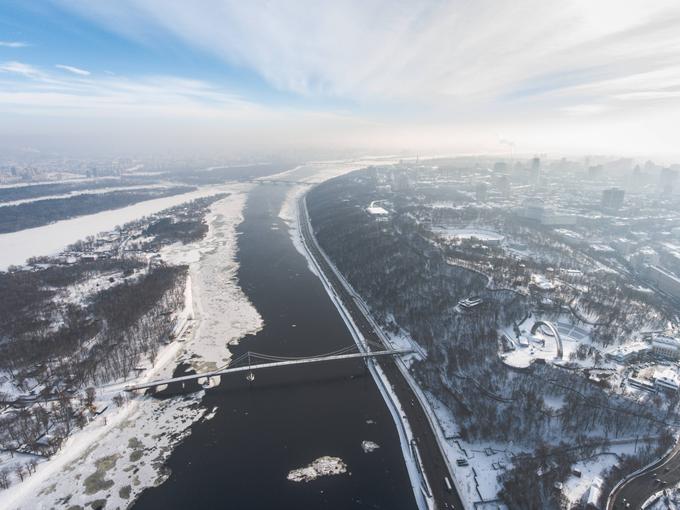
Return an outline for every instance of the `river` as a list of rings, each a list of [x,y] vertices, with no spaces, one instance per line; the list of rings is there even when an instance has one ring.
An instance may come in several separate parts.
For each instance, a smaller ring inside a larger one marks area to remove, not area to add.
[[[166,508],[303,509],[348,509],[353,508],[414,509],[416,505],[404,462],[396,429],[386,405],[362,362],[354,360],[257,372],[252,383],[241,374],[223,378],[221,386],[206,391],[202,404],[216,411],[214,418],[193,423],[191,435],[178,445],[167,462],[171,474],[163,484],[144,491],[134,506],[135,510]],[[289,186],[268,184],[255,187],[249,194],[238,238],[239,283],[264,320],[265,326],[257,334],[248,336],[231,348],[235,357],[249,350],[281,356],[320,355],[352,344],[352,338],[317,277],[308,270],[306,259],[295,250],[284,222],[278,216]],[[347,473],[299,483],[287,480],[288,471],[308,465],[323,455],[339,457],[347,464]],[[381,448],[365,454],[360,443],[365,440],[375,441]]]

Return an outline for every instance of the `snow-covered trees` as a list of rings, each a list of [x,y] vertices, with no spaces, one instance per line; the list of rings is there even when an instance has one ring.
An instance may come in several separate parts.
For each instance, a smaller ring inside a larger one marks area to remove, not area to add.
[[[560,442],[575,444],[585,452],[594,445],[607,445],[610,439],[660,434],[670,417],[670,412],[613,395],[605,381],[594,382],[566,368],[537,363],[526,369],[511,369],[499,360],[499,329],[522,321],[538,307],[547,316],[571,313],[575,321],[594,323],[593,340],[602,345],[610,344],[645,324],[662,323],[666,315],[654,298],[629,287],[622,275],[597,273],[598,263],[589,255],[561,241],[548,230],[528,229],[516,223],[503,211],[462,208],[424,210],[416,193],[390,195],[390,215],[379,219],[365,211],[366,205],[382,197],[366,173],[360,171],[322,183],[309,193],[307,201],[314,232],[322,247],[388,331],[403,329],[428,352],[427,358],[411,365],[417,380],[453,411],[463,439],[509,441],[536,449],[536,456],[522,459],[503,481],[503,496],[512,508],[558,508],[561,502],[553,483],[566,475],[575,457]],[[421,221],[469,221],[483,217],[484,224],[495,226],[538,253],[536,257],[515,258],[498,246],[484,245],[473,239],[447,243],[431,233]],[[472,296],[482,297],[483,305],[465,313],[455,306],[460,300]],[[578,350],[574,356],[602,357],[595,345]],[[535,476],[536,471],[550,464],[552,474],[543,478]],[[535,282],[532,275],[540,275],[544,279]],[[550,281],[550,285],[538,286],[541,281]]]

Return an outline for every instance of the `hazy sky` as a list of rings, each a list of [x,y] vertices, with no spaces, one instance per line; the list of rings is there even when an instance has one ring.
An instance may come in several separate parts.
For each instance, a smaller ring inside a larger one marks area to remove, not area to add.
[[[311,1],[203,0],[70,0],[40,1],[6,0],[0,4],[0,137],[18,143],[53,141],[118,149],[185,145],[193,148],[342,146],[389,150],[491,152],[592,152],[679,156],[678,131],[680,112],[680,2],[659,0],[497,0],[405,1],[393,0]]]

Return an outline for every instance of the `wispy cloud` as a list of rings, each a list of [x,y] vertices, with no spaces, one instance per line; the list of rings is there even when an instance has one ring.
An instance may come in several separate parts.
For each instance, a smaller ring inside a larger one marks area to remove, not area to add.
[[[60,64],[56,64],[55,67],[69,72],[77,75],[84,76],[88,76],[92,73],[90,71],[76,67],[68,65]]]
[[[215,57],[202,61],[223,62],[230,80],[247,90],[255,73],[268,88],[286,93],[259,96],[282,98],[276,106],[257,105],[255,96],[236,97],[217,82],[144,75],[125,77],[125,71],[117,68],[115,76],[59,64],[62,72],[34,68],[18,62],[0,63],[0,110],[23,113],[59,111],[67,115],[129,115],[190,116],[222,119],[239,127],[269,110],[284,109],[288,98],[319,115],[337,115],[334,104],[350,105],[352,120],[381,132],[380,137],[392,144],[420,140],[470,140],[469,149],[515,145],[518,152],[554,147],[594,147],[601,150],[641,143],[659,150],[679,150],[673,135],[680,120],[680,3],[676,0],[561,0],[516,0],[507,3],[494,0],[344,0],[336,1],[203,0],[200,5],[182,0],[121,0],[97,3],[87,0],[53,0],[77,14],[78,23],[94,22],[156,52],[180,46]],[[219,69],[191,66],[209,76],[221,76]],[[159,74],[182,74],[178,66]],[[356,138],[366,131],[358,130],[350,134]],[[322,135],[310,129],[308,135]]]
[[[413,2],[389,0],[351,0],[332,3],[305,0],[289,2],[210,0],[200,6],[179,0],[122,0],[111,5],[80,0],[64,0],[66,5],[126,35],[140,40],[157,39],[165,32],[225,59],[228,63],[253,69],[274,87],[306,96],[346,97],[364,104],[387,100],[433,105],[454,111],[469,105],[487,105],[500,100],[506,102],[578,86],[582,86],[671,66],[680,69],[680,40],[676,28],[680,18],[680,5],[674,0],[660,0],[656,2],[605,0],[567,0],[557,3],[538,0],[520,0],[500,4],[494,0],[465,1],[461,0]],[[564,106],[565,96],[552,110],[558,111]],[[570,100],[575,106],[583,103],[582,96]],[[601,100],[607,100],[607,90],[601,90]]]
[[[44,74],[36,68],[30,65],[21,62],[13,61],[9,61],[0,63],[0,72],[16,74],[28,78],[36,78],[40,77]]]
[[[603,112],[607,109],[605,105],[599,104],[581,104],[577,105],[564,106],[561,110],[565,113],[569,115],[582,116],[595,115]]]
[[[255,106],[240,98],[206,82],[169,76],[147,76],[134,78],[108,75],[102,77],[82,79],[90,72],[80,69],[74,71],[68,66],[55,66],[70,72],[66,74],[55,73],[20,62],[11,61],[0,63],[0,111],[26,114],[31,113],[68,113],[79,116],[124,115],[142,116],[148,114],[179,117],[186,116],[214,116],[254,110]]]
[[[28,46],[28,44],[24,42],[20,41],[0,41],[0,47],[15,48],[23,48]]]

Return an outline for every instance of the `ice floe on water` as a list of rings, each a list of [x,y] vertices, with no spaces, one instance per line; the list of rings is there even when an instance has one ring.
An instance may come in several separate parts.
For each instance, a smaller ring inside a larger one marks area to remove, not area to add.
[[[362,441],[361,446],[364,452],[369,453],[381,447],[376,443],[371,441],[366,440]]]
[[[338,475],[347,472],[347,466],[339,457],[323,456],[313,461],[310,465],[290,471],[287,476],[288,480],[296,482],[308,482],[322,476]]]
[[[203,416],[204,421],[210,420],[214,418],[216,416],[218,408],[217,406],[214,406],[212,410],[208,413]]]
[[[192,307],[196,321],[195,336],[197,340],[187,344],[183,358],[188,363],[198,372],[212,370],[227,364],[231,356],[227,346],[236,342],[246,334],[258,332],[263,325],[261,317],[239,286],[237,280],[238,263],[236,259],[237,240],[236,227],[241,221],[247,193],[236,188],[234,192],[213,204],[208,215],[209,232],[203,240],[185,245],[177,243],[162,250],[163,259],[172,264],[190,264]]]

